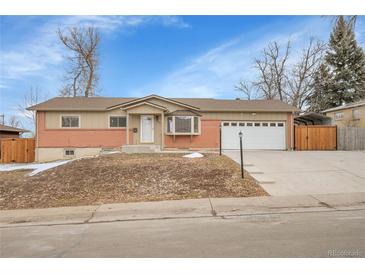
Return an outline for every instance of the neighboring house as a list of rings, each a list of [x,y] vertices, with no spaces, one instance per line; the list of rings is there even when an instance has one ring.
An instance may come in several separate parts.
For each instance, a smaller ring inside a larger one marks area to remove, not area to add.
[[[150,147],[165,150],[187,149],[192,150],[218,150],[220,143],[220,126],[222,130],[222,149],[239,149],[239,143],[238,132],[243,131],[244,149],[273,149],[284,150],[293,148],[293,114],[297,109],[283,102],[276,100],[224,100],[200,98],[167,98],[155,95],[151,95],[142,98],[72,97],[57,97],[29,108],[36,111],[37,116],[36,137],[36,160],[44,161],[76,156],[95,155],[106,149],[121,148],[125,151],[139,151],[135,148]]]
[[[1,124],[0,125],[0,139],[3,138],[19,138],[21,133],[28,132],[28,130],[18,128]]]
[[[322,111],[324,114],[332,119],[332,124],[336,125],[340,127],[358,127],[365,128],[365,99],[357,102],[345,104],[345,105],[329,109]]]

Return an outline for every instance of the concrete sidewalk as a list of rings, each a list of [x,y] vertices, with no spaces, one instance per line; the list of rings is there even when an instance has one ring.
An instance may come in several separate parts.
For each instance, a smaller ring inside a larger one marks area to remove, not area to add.
[[[274,196],[243,198],[218,198],[187,200],[133,203],[109,204],[91,206],[67,207],[57,208],[15,210],[8,210],[0,211],[0,227],[19,227],[37,225],[53,225],[97,223],[123,221],[152,220],[165,219],[201,218],[233,216],[256,214],[269,214],[297,212],[332,211],[354,209],[365,209],[365,192],[357,193],[325,194],[297,196]]]

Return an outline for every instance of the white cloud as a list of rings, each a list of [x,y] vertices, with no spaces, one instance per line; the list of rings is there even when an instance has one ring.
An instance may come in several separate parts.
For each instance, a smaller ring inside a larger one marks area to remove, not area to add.
[[[142,25],[153,24],[160,25],[168,27],[172,27],[183,28],[190,27],[190,25],[183,21],[182,17],[172,16],[75,16],[70,18],[62,25],[67,26],[74,25],[89,26],[93,26],[104,32],[111,32],[121,28],[126,28],[137,27]]]
[[[232,98],[242,95],[233,87],[243,78],[251,81],[256,74],[252,67],[254,58],[259,56],[262,49],[271,41],[276,41],[279,43],[286,43],[290,38],[292,46],[292,58],[291,63],[295,62],[301,53],[301,49],[308,43],[310,37],[315,37],[326,41],[329,36],[331,22],[325,20],[319,17],[314,17],[296,21],[296,23],[288,25],[286,22],[279,26],[268,26],[263,29],[255,29],[256,34],[252,32],[244,34],[207,51],[207,52],[191,59],[179,67],[174,71],[168,74],[159,81],[132,91],[128,94],[135,96],[144,95],[152,91],[163,96],[180,97],[201,97]]]
[[[2,83],[4,82],[0,81],[0,90],[4,89],[8,89],[10,87],[8,86]]]
[[[191,26],[180,17],[174,16],[165,16],[161,17],[153,17],[156,19],[161,20],[163,25],[166,26],[172,26],[182,28],[190,28]]]
[[[44,24],[33,30],[29,30],[33,32],[32,38],[17,45],[8,50],[1,49],[0,54],[3,58],[0,58],[1,78],[5,80],[8,79],[21,79],[25,77],[34,75],[46,77],[58,77],[49,73],[50,68],[58,70],[63,61],[64,50],[58,42],[56,31],[58,27],[63,28],[71,26],[93,26],[97,28],[104,34],[108,34],[118,30],[135,28],[142,25],[151,24],[157,24],[168,27],[184,28],[189,26],[180,17],[170,16],[161,17],[143,16],[69,16],[65,17],[55,17],[51,19]]]

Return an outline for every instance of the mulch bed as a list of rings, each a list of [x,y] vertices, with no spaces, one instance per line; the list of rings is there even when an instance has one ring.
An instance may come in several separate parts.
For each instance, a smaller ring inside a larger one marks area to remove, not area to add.
[[[7,172],[0,172],[0,209],[42,208],[51,207],[105,204],[110,203],[169,200],[214,197],[239,197],[262,196],[267,194],[247,172],[244,180],[240,179],[240,167],[232,160],[225,156],[220,156],[216,154],[205,154],[204,158],[184,159],[181,154],[160,154],[115,154],[85,159],[76,160],[64,165],[43,172],[31,177],[26,175],[31,171],[22,170]]]

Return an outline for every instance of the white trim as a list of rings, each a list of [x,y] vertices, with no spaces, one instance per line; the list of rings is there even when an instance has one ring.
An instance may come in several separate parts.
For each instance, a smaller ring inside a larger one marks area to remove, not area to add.
[[[79,114],[60,114],[59,123],[60,121],[60,128],[65,129],[72,129],[81,128],[81,115]],[[78,127],[63,127],[62,124],[62,117],[78,117],[79,119]]]
[[[173,116],[167,116],[166,118],[165,116],[166,126],[164,130],[165,133],[168,134],[173,134],[174,132],[174,120]],[[172,119],[171,130],[170,132],[168,131],[169,123],[169,118],[171,118]]]
[[[179,115],[175,116],[170,116],[166,117],[166,121],[165,134],[168,135],[201,135],[201,117],[199,116],[190,116]],[[175,118],[177,117],[189,117],[191,120],[191,131],[189,132],[176,132],[175,122]],[[171,117],[172,117],[172,131],[170,132],[167,131],[168,125],[168,118]],[[198,119],[198,132],[194,132],[194,117],[197,117]]]
[[[193,127],[192,125],[193,131],[193,133],[199,135],[201,134],[201,117],[199,116],[193,116],[193,122],[194,120],[194,118],[197,117],[198,119],[198,132],[195,132],[194,129],[195,122],[194,121],[193,123]]]
[[[154,143],[154,138],[155,140],[154,136],[155,130],[155,116],[153,115],[140,115],[140,143]],[[143,131],[142,121],[143,121],[142,117],[151,117],[152,119],[152,141],[147,141],[149,142],[142,141]]]
[[[167,108],[150,102],[139,102],[141,103],[131,105],[126,107],[121,107],[122,110],[125,110],[136,107],[143,105],[149,105],[149,106],[164,110],[167,110]]]
[[[127,115],[110,114],[109,114],[108,113],[108,118],[107,125],[108,123],[108,128],[114,129],[123,128],[121,129],[127,128]],[[110,117],[125,117],[126,119],[126,126],[124,127],[111,127],[110,124]]]

